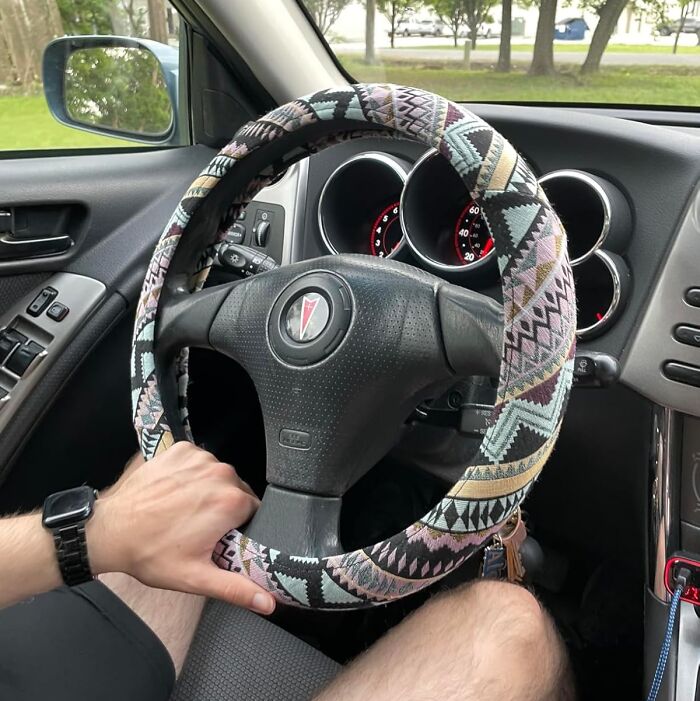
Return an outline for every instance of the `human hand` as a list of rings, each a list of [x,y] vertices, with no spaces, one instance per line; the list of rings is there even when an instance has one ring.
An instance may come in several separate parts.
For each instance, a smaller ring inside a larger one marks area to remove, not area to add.
[[[240,526],[250,519],[260,503],[248,485],[238,477],[233,467],[217,461],[213,455],[187,442],[179,442],[146,464],[140,457],[131,462],[117,483],[97,499],[93,518],[87,523],[86,530],[91,567],[95,574],[118,571],[127,573],[149,586],[214,597],[267,615],[274,610],[275,600],[270,594],[244,576],[219,569],[210,558],[217,541],[232,528]]]

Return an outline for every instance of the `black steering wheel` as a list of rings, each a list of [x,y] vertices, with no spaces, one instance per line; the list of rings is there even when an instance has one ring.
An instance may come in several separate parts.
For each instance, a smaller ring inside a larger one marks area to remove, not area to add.
[[[178,440],[191,439],[186,408],[187,347],[210,347],[234,359],[250,374],[258,394],[265,426],[268,486],[260,509],[244,534],[232,529],[216,546],[213,559],[222,567],[244,573],[286,603],[313,608],[348,609],[383,603],[418,591],[456,568],[508,519],[526,495],[553,448],[570,391],[575,341],[574,289],[563,228],[525,162],[496,131],[462,107],[422,90],[390,85],[355,85],[298,99],[241,128],[191,186],[167,226],[151,260],[137,311],[132,363],[134,420],[144,455],[148,459]],[[503,307],[487,298],[401,263],[358,255],[329,256],[289,265],[246,280],[201,290],[218,245],[237,212],[276,174],[304,156],[342,140],[367,133],[410,138],[437,149],[453,165],[480,206],[496,247],[503,288]],[[392,447],[405,420],[420,401],[446,390],[458,377],[500,374],[497,400],[480,450],[442,501],[420,520],[385,541],[344,554],[337,534],[343,494]]]

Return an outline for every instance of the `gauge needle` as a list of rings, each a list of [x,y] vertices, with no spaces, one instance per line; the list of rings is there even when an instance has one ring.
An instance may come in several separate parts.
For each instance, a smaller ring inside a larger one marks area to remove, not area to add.
[[[494,242],[493,238],[489,238],[484,247],[481,253],[480,257],[483,257],[490,251],[494,244]]]

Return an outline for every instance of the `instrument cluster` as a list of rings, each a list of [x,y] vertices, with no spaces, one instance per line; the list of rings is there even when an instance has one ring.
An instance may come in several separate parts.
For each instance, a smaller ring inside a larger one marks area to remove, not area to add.
[[[361,253],[383,258],[395,258],[416,264],[464,284],[497,276],[496,250],[478,203],[471,198],[459,176],[444,157],[432,149],[413,162],[382,152],[363,152],[341,163],[324,184],[319,198],[318,223],[324,244],[331,253]],[[613,323],[623,309],[630,286],[630,272],[621,254],[626,246],[632,227],[630,208],[626,198],[616,186],[602,177],[580,170],[558,170],[542,176],[539,183],[565,226],[577,292],[578,312],[578,337],[583,340],[600,335]]]

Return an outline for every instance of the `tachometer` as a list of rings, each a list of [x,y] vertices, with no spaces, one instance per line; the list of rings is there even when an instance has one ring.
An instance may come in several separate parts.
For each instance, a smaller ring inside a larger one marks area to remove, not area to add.
[[[382,257],[388,257],[398,247],[402,240],[403,234],[399,218],[399,201],[391,204],[382,211],[374,222],[370,232],[370,252],[373,256]]]
[[[458,259],[465,266],[483,259],[494,250],[494,242],[482,217],[480,206],[474,200],[470,200],[460,214],[456,222],[454,233],[454,244]]]

